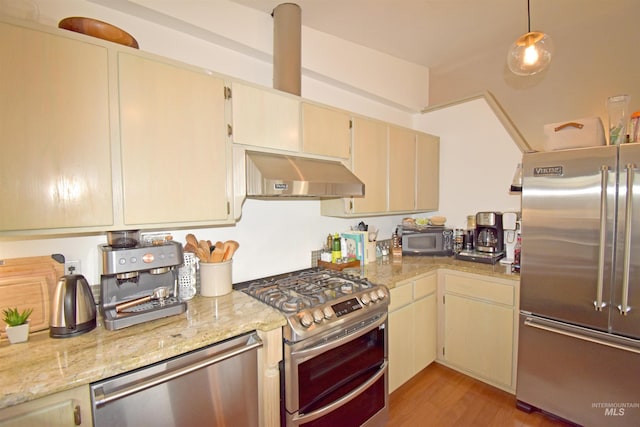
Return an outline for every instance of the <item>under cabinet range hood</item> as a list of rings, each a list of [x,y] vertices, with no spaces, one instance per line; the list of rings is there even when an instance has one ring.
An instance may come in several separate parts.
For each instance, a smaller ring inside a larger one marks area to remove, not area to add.
[[[246,196],[254,198],[275,198],[279,197],[302,198],[323,198],[360,197],[364,196],[364,183],[360,180],[340,162],[264,152],[246,151]]]

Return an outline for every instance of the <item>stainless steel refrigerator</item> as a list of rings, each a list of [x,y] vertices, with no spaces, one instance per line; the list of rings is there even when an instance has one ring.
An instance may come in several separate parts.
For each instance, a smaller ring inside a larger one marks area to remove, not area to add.
[[[523,160],[521,278],[517,389],[518,407],[523,410],[538,409],[584,426],[640,426],[640,143],[525,154]]]

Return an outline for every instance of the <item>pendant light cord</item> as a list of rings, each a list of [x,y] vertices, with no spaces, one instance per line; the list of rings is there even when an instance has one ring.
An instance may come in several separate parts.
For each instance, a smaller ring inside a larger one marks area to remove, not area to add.
[[[531,22],[530,5],[530,0],[527,0],[528,16],[528,32],[531,32],[531,27],[530,22]]]

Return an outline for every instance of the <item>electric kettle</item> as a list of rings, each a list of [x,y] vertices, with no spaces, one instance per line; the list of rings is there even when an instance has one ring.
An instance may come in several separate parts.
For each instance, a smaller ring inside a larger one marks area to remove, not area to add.
[[[50,337],[57,338],[62,338],[76,336],[93,330],[96,326],[96,306],[94,298],[90,288],[84,276],[80,275],[65,275],[60,278],[55,289],[52,299],[49,332]]]

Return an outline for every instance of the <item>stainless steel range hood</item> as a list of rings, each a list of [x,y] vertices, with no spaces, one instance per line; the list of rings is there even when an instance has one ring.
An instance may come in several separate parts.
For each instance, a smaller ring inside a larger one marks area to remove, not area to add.
[[[364,196],[364,183],[360,180],[340,162],[336,161],[324,160],[270,153],[250,151],[246,151],[246,196],[253,198],[275,198],[280,197],[303,198],[331,198]]]

